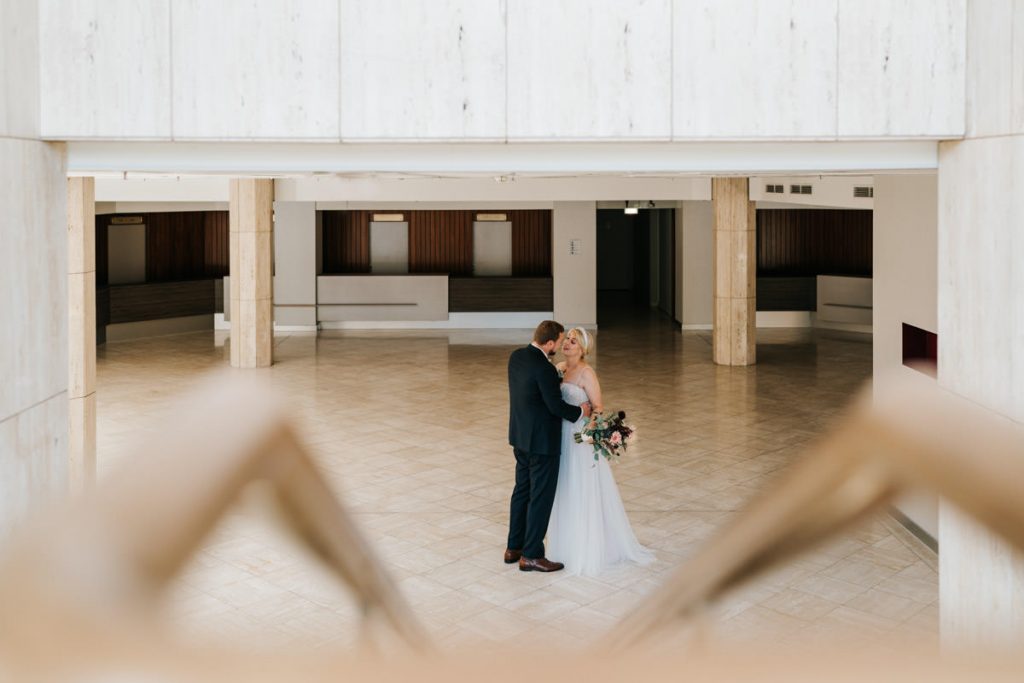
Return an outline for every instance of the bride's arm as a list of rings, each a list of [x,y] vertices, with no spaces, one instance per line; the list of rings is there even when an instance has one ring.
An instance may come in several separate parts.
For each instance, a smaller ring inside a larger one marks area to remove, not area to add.
[[[597,378],[596,372],[588,366],[583,374],[583,387],[592,406],[592,409],[595,413],[603,411],[603,400],[600,385]]]

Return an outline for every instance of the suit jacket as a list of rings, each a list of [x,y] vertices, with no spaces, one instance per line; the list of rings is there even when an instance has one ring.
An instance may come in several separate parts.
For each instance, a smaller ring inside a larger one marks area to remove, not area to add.
[[[562,399],[557,371],[542,351],[533,345],[513,351],[509,359],[508,372],[510,403],[509,444],[525,452],[557,456],[561,450],[561,420],[577,421],[582,413],[581,408],[567,403]]]

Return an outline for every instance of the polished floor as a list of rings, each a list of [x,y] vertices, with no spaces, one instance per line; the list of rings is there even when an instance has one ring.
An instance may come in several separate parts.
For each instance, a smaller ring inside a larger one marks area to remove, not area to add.
[[[529,331],[429,332],[336,332],[277,336],[274,367],[263,371],[292,407],[306,440],[331,484],[355,515],[434,640],[445,647],[500,643],[580,648],[592,643],[690,556],[781,468],[833,421],[871,373],[871,338],[831,331],[761,330],[755,368],[725,368],[712,365],[709,332],[678,332],[668,321],[644,314],[602,320],[594,363],[600,374],[608,407],[626,409],[642,435],[637,449],[616,466],[615,474],[639,539],[658,553],[654,566],[621,570],[598,579],[522,573],[501,563],[514,461],[506,443],[507,397],[505,365],[509,351],[528,341]],[[906,639],[934,644],[937,628],[937,575],[934,555],[890,520],[880,519],[751,584],[716,606],[704,620],[717,640],[796,644],[833,639],[901,645]],[[359,611],[337,582],[258,514],[243,506],[225,521],[178,582],[164,605],[170,622],[184,639],[290,643],[314,647],[353,644],[361,633]],[[123,458],[145,458],[145,440],[169,427],[165,419],[194,381],[226,364],[223,334],[205,332],[104,345],[99,349],[98,388],[99,465],[101,477]]]

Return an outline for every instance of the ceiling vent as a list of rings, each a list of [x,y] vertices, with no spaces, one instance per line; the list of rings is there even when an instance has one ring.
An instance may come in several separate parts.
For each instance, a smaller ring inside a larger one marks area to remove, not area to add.
[[[784,194],[784,186],[780,184],[767,184],[765,187],[765,193]]]
[[[795,185],[791,185],[790,192],[791,194],[795,194],[808,195],[812,194],[812,185],[797,185],[793,184]]]
[[[853,189],[853,196],[856,198],[873,198],[873,187],[869,186],[855,186]]]

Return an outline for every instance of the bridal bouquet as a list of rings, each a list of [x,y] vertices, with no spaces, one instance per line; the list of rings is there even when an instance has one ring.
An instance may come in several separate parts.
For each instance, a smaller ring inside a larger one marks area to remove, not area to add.
[[[575,442],[580,443],[588,443],[593,444],[595,462],[601,455],[610,460],[617,460],[621,454],[635,439],[636,428],[625,423],[626,414],[623,410],[609,415],[601,414],[595,414],[582,430],[574,434]]]

